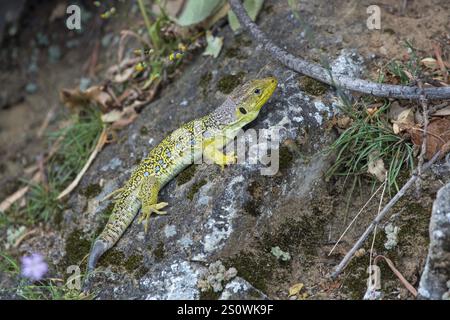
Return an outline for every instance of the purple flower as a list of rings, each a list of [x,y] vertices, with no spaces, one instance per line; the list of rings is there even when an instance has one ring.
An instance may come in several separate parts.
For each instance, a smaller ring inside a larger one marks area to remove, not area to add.
[[[43,276],[47,273],[48,269],[47,263],[44,260],[43,256],[39,254],[35,253],[33,255],[27,256],[22,257],[21,262],[22,260],[22,276],[23,276],[32,280],[35,281],[41,280]]]

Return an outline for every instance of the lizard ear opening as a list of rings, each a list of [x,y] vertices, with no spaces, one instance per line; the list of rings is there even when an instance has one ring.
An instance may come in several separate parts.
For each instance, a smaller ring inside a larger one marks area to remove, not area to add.
[[[240,106],[239,110],[241,113],[245,115],[246,113],[247,115],[247,110],[245,108],[241,107]]]

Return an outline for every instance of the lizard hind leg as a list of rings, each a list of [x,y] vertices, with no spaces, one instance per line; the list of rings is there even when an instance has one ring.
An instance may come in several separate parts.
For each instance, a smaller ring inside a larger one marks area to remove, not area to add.
[[[157,198],[159,190],[159,183],[157,179],[154,175],[144,177],[144,178],[137,196],[141,203],[141,215],[139,219],[138,223],[144,222],[144,228],[146,233],[148,229],[149,220],[152,213],[163,215],[167,213],[160,210],[168,205],[167,201],[158,203]]]

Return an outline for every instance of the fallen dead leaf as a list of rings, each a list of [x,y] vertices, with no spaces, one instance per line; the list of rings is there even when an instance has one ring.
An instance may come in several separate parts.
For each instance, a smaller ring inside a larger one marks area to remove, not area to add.
[[[289,297],[293,296],[298,295],[304,286],[304,284],[302,283],[298,283],[296,284],[295,284],[289,288]]]
[[[415,123],[415,114],[413,109],[411,108],[412,109],[407,109],[401,112],[397,120],[390,120],[393,124],[393,130],[395,134],[398,134],[411,128],[414,127]]]
[[[385,168],[383,159],[379,158],[379,156],[374,152],[373,152],[369,155],[368,168],[367,172],[373,175],[381,182],[385,181],[387,171]]]
[[[425,159],[431,159],[435,155],[437,151],[441,151],[443,156],[447,152],[446,149],[450,140],[450,119],[446,118],[439,118],[437,119],[433,119],[429,124],[427,129],[426,148],[426,152]],[[412,142],[416,145],[421,146],[423,138],[423,130],[418,128],[411,128],[408,132],[410,133]]]
[[[118,73],[113,77],[113,81],[117,83],[123,83],[129,80],[133,75],[135,71],[135,66],[131,66],[124,70],[120,73]]]
[[[124,127],[131,123],[136,119],[137,115],[137,114],[133,105],[125,108],[121,111],[117,110],[113,110],[105,114],[103,114],[101,118],[104,123],[112,123],[112,128],[117,129],[123,128]]]
[[[433,69],[437,69],[439,67],[436,59],[429,57],[425,58],[420,61],[425,67],[435,70]]]
[[[352,120],[351,118],[347,116],[344,116],[337,119],[337,126],[342,129],[346,129],[349,128],[352,122]]]
[[[81,89],[62,89],[60,92],[60,99],[71,111],[75,111],[78,107],[88,105],[86,104],[94,103],[101,107],[103,111],[106,111],[109,107],[113,99],[108,93],[104,91],[104,86],[93,86],[84,91],[79,90]]]

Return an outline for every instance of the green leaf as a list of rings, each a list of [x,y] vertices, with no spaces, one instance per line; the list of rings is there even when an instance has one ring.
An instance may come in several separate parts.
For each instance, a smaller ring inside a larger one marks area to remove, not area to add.
[[[264,1],[265,0],[244,0],[244,7],[246,10],[250,18],[254,21],[255,21],[258,14],[262,8]],[[228,13],[228,20],[231,28],[235,33],[240,27],[240,25],[236,16],[232,11],[231,9]]]
[[[206,35],[207,45],[207,46],[203,54],[204,55],[209,55],[214,57],[215,59],[219,55],[222,48],[223,42],[223,37],[214,37],[210,31],[208,31]]]
[[[223,5],[223,0],[187,0],[183,11],[177,20],[175,19],[176,23],[182,26],[187,26],[199,23],[207,18]]]

